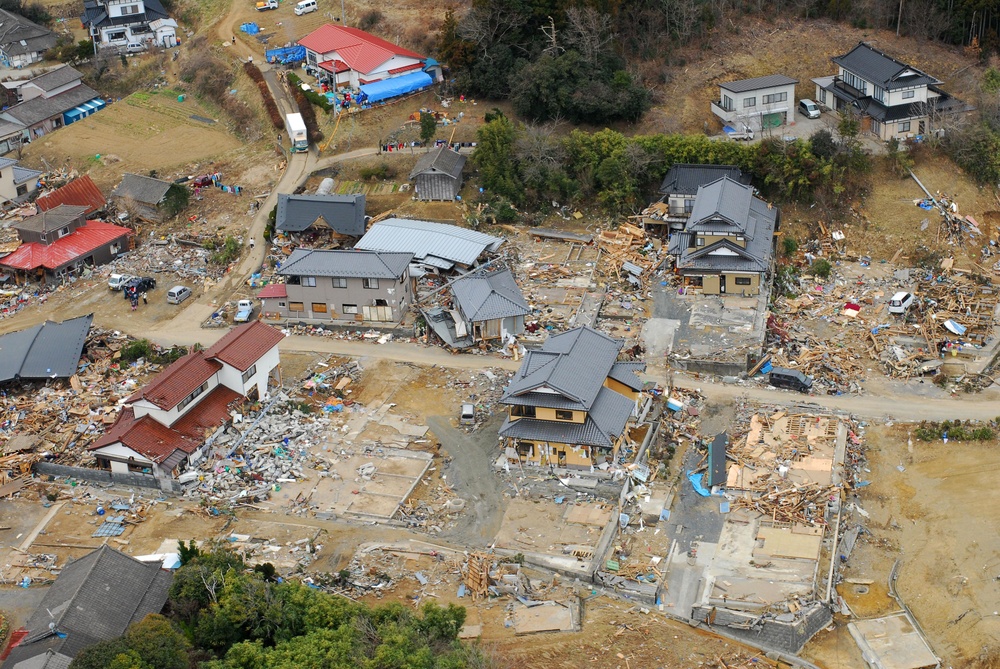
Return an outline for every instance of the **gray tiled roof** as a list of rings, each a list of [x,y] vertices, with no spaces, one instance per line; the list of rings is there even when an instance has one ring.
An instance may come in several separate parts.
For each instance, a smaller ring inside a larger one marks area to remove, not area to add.
[[[39,97],[16,104],[2,112],[3,118],[12,119],[27,126],[31,126],[35,124],[68,111],[93,99],[101,97],[97,91],[82,84],[48,98]]]
[[[413,253],[415,261],[429,263],[448,270],[455,264],[470,266],[486,251],[496,251],[505,240],[476,231],[452,225],[405,219],[390,219],[375,223],[359,241],[354,248],[369,250],[403,252]]]
[[[760,77],[729,82],[720,84],[720,87],[726,90],[739,93],[768,88],[785,85],[793,85],[798,83],[798,80],[779,74],[774,74]]]
[[[89,25],[98,26],[145,24],[161,18],[169,18],[160,0],[144,0],[143,4],[145,12],[141,14],[133,14],[124,16],[110,17],[106,9],[106,3],[102,4],[101,0],[84,0],[84,13],[81,17],[81,21],[85,26]]]
[[[121,183],[112,191],[112,197],[129,197],[140,203],[151,205],[156,205],[161,202],[172,184],[169,182],[154,178],[125,172]]]
[[[731,232],[750,235],[752,231],[748,227],[750,204],[753,197],[751,188],[725,177],[699,188],[686,229],[690,232]]]
[[[536,441],[586,445],[609,448],[613,446],[614,440],[622,431],[634,408],[634,401],[607,388],[601,387],[583,423],[576,423],[524,418],[512,420],[509,416],[499,430],[500,436]]]
[[[470,321],[475,322],[512,317],[529,314],[531,310],[518,287],[509,268],[485,274],[471,274],[454,283],[452,289],[459,307],[466,318]]]
[[[528,351],[521,367],[505,390],[501,401],[510,404],[508,398],[528,393],[547,394],[536,392],[542,389],[550,389],[573,404],[565,408],[589,410],[616,360],[623,343],[589,327],[580,327],[564,333],[550,336],[539,351]]]
[[[49,321],[29,328],[0,336],[0,383],[18,379],[68,378],[76,373],[81,355],[94,315],[90,314],[58,323]]]
[[[18,161],[14,159],[8,158],[0,157],[0,169],[2,169],[12,165],[17,165]]]
[[[940,84],[940,81],[915,68],[892,57],[864,42],[860,42],[856,47],[846,54],[832,58],[834,63],[870,82],[889,90],[907,87],[935,84]]]
[[[64,567],[25,626],[29,633],[14,650],[4,665],[4,669],[12,667],[54,667],[69,666],[63,658],[72,658],[82,649],[97,642],[118,637],[131,625],[149,614],[160,612],[167,599],[172,575],[161,570],[157,564],[144,564],[105,545]],[[65,634],[64,639],[54,635],[54,631]],[[54,630],[50,630],[49,624],[54,622]]]
[[[17,55],[44,51],[55,46],[57,39],[53,32],[37,24],[18,14],[4,10],[0,10],[0,26],[3,26],[3,30],[0,34],[0,50],[9,55]]]
[[[301,232],[313,225],[318,219],[322,219],[332,230],[341,235],[360,237],[365,234],[365,215],[366,199],[364,194],[344,195],[301,195],[279,194],[276,215],[275,229],[286,232]]]
[[[68,65],[63,65],[33,78],[26,82],[38,87],[44,91],[49,91],[54,90],[73,81],[82,79],[83,74]]]
[[[443,173],[455,178],[459,178],[468,157],[452,150],[447,146],[443,146],[422,155],[409,175],[411,181],[418,175],[426,173]]]
[[[13,168],[13,178],[15,184],[19,184],[36,179],[42,174],[42,171],[22,167],[16,164]]]
[[[45,233],[60,229],[76,219],[83,217],[87,210],[86,206],[61,204],[50,210],[39,213],[12,224],[13,228],[33,231],[34,232]]]
[[[609,377],[625,385],[634,390],[638,391],[642,389],[643,382],[639,377],[636,372],[644,372],[646,368],[646,362],[616,362],[609,373]]]
[[[741,183],[749,185],[749,176],[743,174],[737,166],[725,165],[676,164],[671,167],[660,186],[659,192],[663,194],[696,195],[699,187],[712,183],[724,176]]]
[[[746,249],[742,249],[729,242],[721,241],[709,246],[690,248],[690,240],[694,233],[688,232],[676,233],[670,239],[668,251],[678,258],[676,265],[681,269],[703,269],[715,271],[732,271],[765,272],[770,266],[773,250],[773,237],[779,213],[776,208],[768,208],[768,204],[752,196],[747,216]],[[737,255],[712,255],[712,251],[725,247]]]
[[[351,250],[316,250],[299,248],[294,250],[278,271],[283,276],[325,276],[351,278],[374,278],[397,279],[403,275],[413,257],[411,253],[400,253]]]

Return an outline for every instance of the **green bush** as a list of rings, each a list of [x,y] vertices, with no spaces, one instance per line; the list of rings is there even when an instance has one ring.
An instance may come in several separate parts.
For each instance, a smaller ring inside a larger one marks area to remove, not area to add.
[[[302,82],[300,78],[292,72],[288,72],[287,77],[288,83],[293,89],[293,91],[297,91],[303,95],[308,101],[324,110],[328,112],[333,108],[326,96],[313,90],[305,91],[301,88]]]
[[[122,361],[131,362],[143,358],[148,358],[152,356],[153,352],[153,347],[151,343],[148,339],[137,339],[123,346],[120,351]]]
[[[789,257],[795,254],[798,249],[798,242],[792,237],[786,236],[782,238],[782,252],[784,256]]]
[[[213,240],[205,243],[204,248],[214,251],[210,256],[210,261],[215,264],[223,265],[227,265],[239,257],[242,246],[238,240],[232,236],[227,236],[221,247]]]
[[[812,262],[809,269],[811,274],[824,279],[829,278],[832,271],[832,266],[830,262],[823,258],[818,258]]]
[[[386,180],[395,173],[386,162],[383,162],[373,166],[360,169],[359,174],[360,178],[367,181]]]

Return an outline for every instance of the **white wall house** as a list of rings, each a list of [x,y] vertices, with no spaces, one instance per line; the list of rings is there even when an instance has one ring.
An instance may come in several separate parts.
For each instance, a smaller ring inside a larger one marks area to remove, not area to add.
[[[330,24],[326,24],[299,40],[298,44],[306,48],[306,63],[313,68],[320,70],[338,86],[346,86],[356,89],[363,85],[423,70],[428,59],[423,56],[358,29]]]
[[[718,100],[711,103],[711,111],[727,125],[739,131],[745,126],[756,133],[768,128],[775,128],[787,124],[794,123],[795,86],[799,81],[783,75],[777,74],[767,76],[724,83],[719,85],[720,91]]]
[[[119,47],[133,43],[151,44],[167,48],[177,45],[176,33],[177,25],[167,14],[159,0],[84,0],[84,13],[81,18],[82,23],[94,40],[102,47]]]

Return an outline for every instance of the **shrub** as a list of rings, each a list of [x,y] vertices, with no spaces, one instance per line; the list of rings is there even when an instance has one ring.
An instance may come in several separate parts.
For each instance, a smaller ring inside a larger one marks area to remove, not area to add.
[[[213,241],[210,246],[206,243],[205,248],[213,251],[210,256],[210,262],[225,266],[240,256],[241,243],[232,236],[227,236],[221,247]]]
[[[370,32],[380,24],[381,24],[384,18],[383,14],[378,9],[371,9],[362,14],[358,22],[358,28],[361,30]]]
[[[264,106],[272,123],[276,129],[281,130],[284,126],[284,120],[278,107],[260,69],[253,62],[246,62],[243,67],[245,72],[256,84],[262,98]]]
[[[130,362],[143,358],[149,358],[153,353],[153,347],[151,343],[148,339],[138,339],[127,344],[120,349],[120,356],[123,361]]]
[[[292,72],[288,72],[287,78],[292,90],[305,97],[311,104],[315,104],[328,113],[333,107],[326,96],[313,90],[303,91],[301,85],[301,79]]]
[[[387,162],[383,162],[374,166],[362,168],[359,172],[361,179],[370,181],[377,180],[383,180],[387,179],[394,174],[394,170],[391,170]]]
[[[789,257],[795,254],[798,249],[798,243],[793,237],[785,236],[782,240],[782,252],[784,256]]]
[[[289,72],[288,79],[292,89],[292,93],[299,110],[307,129],[308,138],[311,143],[317,143],[323,139],[323,134],[319,129],[314,110],[311,103],[307,98],[298,83],[299,79]]]
[[[810,266],[810,273],[818,277],[825,279],[829,277],[832,271],[832,266],[830,262],[823,258],[815,259]]]

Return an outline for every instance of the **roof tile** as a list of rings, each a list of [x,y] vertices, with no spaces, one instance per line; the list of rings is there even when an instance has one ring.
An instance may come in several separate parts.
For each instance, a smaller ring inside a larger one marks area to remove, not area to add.
[[[246,370],[283,339],[284,335],[277,329],[258,321],[244,325],[232,329],[212,346],[204,352],[205,356],[222,362],[231,366],[242,372]]]

